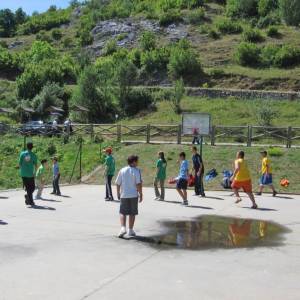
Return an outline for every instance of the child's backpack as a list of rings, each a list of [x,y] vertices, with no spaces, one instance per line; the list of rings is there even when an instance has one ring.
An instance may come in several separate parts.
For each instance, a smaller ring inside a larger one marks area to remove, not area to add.
[[[221,186],[225,189],[231,189],[231,185],[232,183],[230,179],[232,177],[233,173],[231,171],[225,170],[223,172],[223,179],[221,183]]]
[[[206,181],[210,181],[214,179],[216,176],[217,178],[218,173],[217,173],[216,169],[212,169],[206,173],[205,179]]]
[[[195,186],[195,177],[191,174],[190,173],[188,180],[188,186],[191,187]]]

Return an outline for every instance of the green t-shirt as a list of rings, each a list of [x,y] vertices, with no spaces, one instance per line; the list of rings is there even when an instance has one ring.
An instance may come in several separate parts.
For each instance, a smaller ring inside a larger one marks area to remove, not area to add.
[[[108,155],[105,160],[106,171],[106,175],[109,175],[114,176],[115,172],[115,161],[112,155]]]
[[[35,176],[34,171],[35,167],[37,164],[37,156],[33,153],[30,151],[26,150],[26,151],[21,152],[19,159],[20,173],[21,177],[32,178],[36,177]]]
[[[45,173],[45,168],[42,164],[38,169],[36,173],[36,178],[40,180],[42,179]]]
[[[157,175],[156,178],[160,180],[165,180],[166,178],[166,172],[167,164],[165,161],[164,163],[162,159],[159,159],[157,162],[156,166],[158,169]]]

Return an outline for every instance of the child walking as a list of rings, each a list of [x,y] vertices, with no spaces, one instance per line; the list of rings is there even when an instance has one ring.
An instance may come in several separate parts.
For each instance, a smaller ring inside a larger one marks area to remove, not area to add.
[[[187,159],[186,161],[186,156],[185,152],[181,152],[179,155],[180,169],[177,179],[176,189],[179,194],[183,200],[183,205],[188,205],[187,195],[188,179],[188,167],[189,167]]]
[[[44,158],[41,162],[41,164],[36,173],[36,182],[38,189],[37,194],[35,199],[37,200],[42,199],[42,194],[45,184],[46,180],[45,179],[45,173],[47,166],[47,160],[45,159]]]
[[[157,169],[156,171],[156,175],[154,181],[155,196],[156,196],[155,200],[158,200],[163,201],[165,198],[165,186],[164,188],[166,178],[166,174],[167,162],[165,158],[164,152],[159,152],[158,155],[158,159],[156,165]],[[160,193],[158,187],[158,182],[162,191]]]
[[[115,173],[115,160],[113,156],[112,155],[112,148],[110,147],[106,149],[105,150],[106,157],[105,162],[105,171],[104,173],[106,185],[106,192],[105,201],[112,201],[114,200],[111,183],[112,183],[112,179]]]
[[[269,158],[268,159],[268,155],[267,151],[262,151],[261,153],[262,157],[261,174],[259,191],[257,194],[258,196],[262,195],[263,190],[265,186],[269,186],[271,189],[273,193],[273,197],[275,197],[277,193],[273,185],[272,176],[272,171],[271,162]]]
[[[58,162],[58,158],[56,157],[54,157],[52,161],[53,161],[52,169],[53,171],[53,190],[51,194],[58,195],[56,196],[61,196],[60,188],[59,185],[60,175],[60,171]]]
[[[247,163],[246,162],[244,158],[245,154],[244,151],[238,151],[237,154],[235,162],[235,169],[232,177],[231,178],[232,184],[231,186],[237,198],[236,203],[238,203],[242,201],[242,200],[239,194],[239,189],[243,189],[244,191],[249,197],[252,202],[252,207],[250,208],[257,209],[257,205],[252,191],[252,183],[250,174]]]

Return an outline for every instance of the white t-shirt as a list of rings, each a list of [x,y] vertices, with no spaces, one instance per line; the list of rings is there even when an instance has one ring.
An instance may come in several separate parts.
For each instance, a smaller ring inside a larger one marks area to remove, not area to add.
[[[116,184],[120,186],[121,186],[121,198],[134,198],[138,197],[137,185],[141,183],[142,183],[141,173],[140,169],[133,167],[129,166],[125,167],[120,170],[116,179]]]

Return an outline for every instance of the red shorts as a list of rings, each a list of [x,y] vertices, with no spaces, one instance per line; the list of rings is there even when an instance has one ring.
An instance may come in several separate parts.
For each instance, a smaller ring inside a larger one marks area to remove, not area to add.
[[[236,190],[243,189],[243,191],[247,193],[251,193],[252,191],[252,184],[251,180],[242,181],[238,181],[234,180],[231,185],[232,189],[238,189]]]

